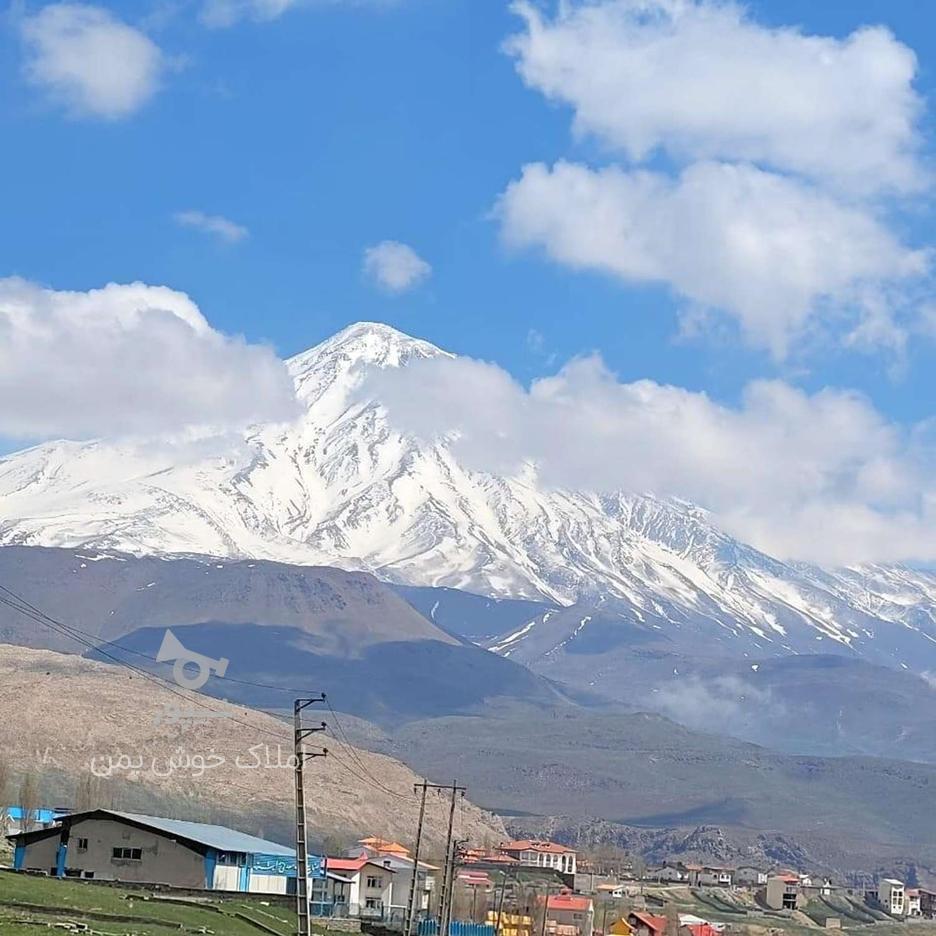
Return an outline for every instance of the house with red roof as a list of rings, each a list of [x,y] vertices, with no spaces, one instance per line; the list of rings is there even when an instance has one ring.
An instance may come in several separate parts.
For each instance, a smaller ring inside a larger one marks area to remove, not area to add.
[[[628,916],[627,921],[631,927],[634,936],[665,936],[668,923],[667,918],[640,911],[633,911]]]
[[[722,936],[721,931],[717,929],[711,924],[707,922],[700,922],[680,926],[679,931],[679,936]]]
[[[594,905],[591,897],[575,894],[570,891],[565,890],[557,894],[548,895],[546,899],[546,932],[557,936],[592,936],[594,927]],[[542,897],[539,902],[542,906]]]
[[[408,849],[396,842],[390,842],[381,838],[371,837],[359,841],[357,848],[351,850],[349,857],[362,857],[393,873],[393,885],[390,903],[386,905],[383,920],[403,921],[414,874],[416,875],[415,906],[418,912],[428,911],[439,868],[421,860],[416,868]]]
[[[382,920],[388,918],[393,907],[394,871],[363,853],[356,857],[327,857],[326,862],[326,872],[337,874],[349,882],[348,891],[348,912],[350,916]]]

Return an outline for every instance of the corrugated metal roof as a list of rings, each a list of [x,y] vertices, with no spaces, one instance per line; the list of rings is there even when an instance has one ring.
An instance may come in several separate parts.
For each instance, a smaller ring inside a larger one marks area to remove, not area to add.
[[[294,857],[295,849],[221,826],[174,819],[106,810],[106,813],[182,838],[188,839],[218,850],[228,852],[239,852]]]

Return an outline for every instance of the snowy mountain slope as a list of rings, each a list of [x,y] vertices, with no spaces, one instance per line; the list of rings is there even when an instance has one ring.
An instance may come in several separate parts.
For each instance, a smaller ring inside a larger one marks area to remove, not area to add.
[[[48,443],[0,460],[0,543],[120,549],[141,554],[194,553],[365,569],[395,583],[456,588],[487,595],[517,597],[585,607],[585,613],[563,612],[569,626],[550,634],[538,618],[510,644],[512,658],[533,660],[565,640],[585,641],[599,621],[619,620],[638,630],[687,637],[703,652],[735,656],[852,650],[874,661],[925,671],[936,668],[936,576],[901,568],[830,570],[779,562],[720,533],[705,512],[687,503],[641,495],[545,490],[530,469],[518,477],[496,477],[466,470],[444,444],[428,444],[396,432],[379,400],[359,400],[356,393],[370,369],[403,366],[412,360],[446,353],[382,325],[361,322],[288,362],[307,415],[298,425],[257,427],[238,440],[175,446],[109,441]]]

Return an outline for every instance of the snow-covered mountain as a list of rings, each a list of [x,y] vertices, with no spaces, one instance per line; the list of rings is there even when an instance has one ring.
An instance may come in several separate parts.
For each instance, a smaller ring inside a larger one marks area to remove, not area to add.
[[[0,543],[114,549],[141,554],[192,553],[333,565],[368,570],[391,582],[458,588],[482,594],[540,599],[562,606],[594,608],[656,634],[692,633],[694,642],[740,656],[835,649],[922,672],[936,668],[936,576],[903,568],[825,569],[777,561],[719,532],[705,511],[684,502],[624,493],[612,495],[544,489],[533,476],[497,477],[465,469],[444,443],[429,444],[396,431],[379,400],[359,398],[361,384],[371,369],[404,366],[413,360],[447,353],[381,324],[359,323],[287,362],[307,412],[298,425],[257,427],[235,441],[168,445],[125,441],[55,442],[0,459]],[[538,654],[587,632],[592,614],[565,610],[559,631],[538,617],[499,649],[517,655],[524,642],[538,641]]]

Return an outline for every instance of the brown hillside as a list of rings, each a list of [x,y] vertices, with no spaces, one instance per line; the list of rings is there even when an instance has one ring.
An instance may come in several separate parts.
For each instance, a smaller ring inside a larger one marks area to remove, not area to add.
[[[117,808],[171,812],[180,818],[227,820],[247,831],[262,830],[287,841],[292,818],[293,771],[285,765],[292,749],[292,726],[272,716],[181,690],[184,699],[126,669],[47,651],[0,645],[0,753],[17,775],[36,774],[46,799],[56,795],[56,804],[85,806],[81,798],[112,799]],[[420,778],[398,760],[346,746],[333,723],[327,734],[314,737],[329,747],[330,756],[311,760],[307,775],[310,838],[349,843],[367,833],[413,842],[419,804],[412,787]],[[505,835],[500,821],[465,801],[458,808],[456,834],[488,842]],[[441,796],[430,795],[426,828],[433,843],[443,840],[448,812]],[[165,719],[168,711],[181,708],[199,716],[174,723]],[[331,717],[310,709],[310,722]]]

